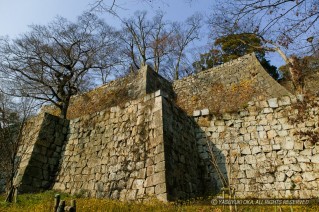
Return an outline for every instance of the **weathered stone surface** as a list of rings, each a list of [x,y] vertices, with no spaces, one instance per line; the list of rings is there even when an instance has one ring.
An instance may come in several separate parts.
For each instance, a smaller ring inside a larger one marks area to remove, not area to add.
[[[311,157],[311,162],[315,163],[319,163],[319,154],[317,154]]]
[[[277,108],[278,107],[278,103],[277,98],[271,98],[273,99],[268,99],[268,101],[269,107],[273,108]]]
[[[196,117],[201,115],[201,111],[200,110],[196,110],[192,113],[194,114],[192,115]]]
[[[144,180],[145,179],[135,179],[132,185],[132,189],[139,189],[143,188]]]
[[[276,181],[279,182],[284,182],[286,179],[286,174],[282,172],[278,172],[280,173],[276,173]]]
[[[245,146],[241,151],[241,153],[246,155],[251,154],[251,151],[249,146]]]
[[[155,194],[159,195],[158,194],[166,193],[167,192],[166,188],[166,184],[164,183],[160,184],[159,184],[155,186]]]
[[[292,194],[296,198],[303,196],[309,197],[318,193],[319,149],[310,138],[302,133],[314,132],[318,126],[318,107],[304,108],[301,113],[299,107],[294,107],[295,98],[287,96],[261,100],[250,100],[246,107],[236,112],[223,113],[224,108],[219,108],[220,115],[212,114],[211,105],[202,105],[216,97],[210,89],[212,85],[199,87],[202,93],[188,92],[193,96],[189,98],[171,97],[171,93],[165,94],[158,90],[163,79],[159,77],[152,86],[143,82],[138,84],[142,90],[157,91],[156,93],[145,93],[139,98],[114,105],[102,111],[71,120],[69,129],[68,124],[54,117],[43,117],[29,125],[23,137],[31,143],[23,146],[26,156],[21,164],[17,179],[24,181],[24,189],[48,187],[52,176],[57,176],[53,188],[74,194],[84,190],[88,196],[114,198],[124,200],[134,200],[154,196],[165,201],[169,199],[186,199],[222,187],[215,168],[210,161],[214,157],[223,175],[232,177],[235,182],[236,192],[244,197],[250,196],[265,197],[287,197]],[[181,108],[191,101],[193,105],[190,111],[195,113],[188,115]],[[209,95],[207,101],[202,99],[195,100],[202,94]],[[194,88],[193,84],[186,79],[189,84],[182,89]],[[57,166],[61,161],[61,170],[56,174]],[[232,166],[232,173],[227,173],[230,162]],[[305,118],[293,119],[304,114]],[[235,86],[237,82],[227,82]],[[194,81],[198,80],[190,77]],[[174,86],[178,86],[178,81]]]
[[[306,181],[312,181],[316,179],[316,178],[313,172],[306,172],[302,174],[302,178]]]
[[[253,146],[252,149],[252,154],[256,154],[261,152],[261,146]]]
[[[200,111],[202,116],[210,115],[209,114],[209,109],[205,108],[207,109],[204,109]]]
[[[294,140],[292,138],[288,137],[287,137],[283,143],[283,148],[288,150],[292,150],[294,147]]]
[[[163,172],[159,172],[161,173],[156,173],[146,178],[144,185],[144,187],[148,187],[156,185],[160,183],[164,183],[165,181],[165,173]]]
[[[145,191],[146,191],[146,195],[151,197],[152,196],[155,194],[155,187],[154,186],[152,187],[147,187]]]
[[[246,172],[246,176],[248,179],[251,178],[255,178],[256,176],[256,170],[247,170]]]

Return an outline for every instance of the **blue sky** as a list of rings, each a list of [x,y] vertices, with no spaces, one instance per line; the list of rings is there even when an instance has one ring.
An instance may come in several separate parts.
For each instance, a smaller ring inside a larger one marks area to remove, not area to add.
[[[45,24],[53,20],[58,15],[62,16],[70,20],[74,20],[78,16],[84,11],[90,8],[89,4],[94,2],[94,0],[0,0],[0,36],[8,35],[13,37],[28,30],[28,25],[35,24]],[[129,17],[133,15],[136,10],[147,10],[150,14],[150,15],[159,9],[165,11],[167,20],[173,20],[180,21],[184,20],[189,16],[198,11],[208,15],[210,10],[212,7],[211,0],[193,0],[192,4],[185,0],[173,0],[175,1],[162,0],[154,1],[154,3],[148,3],[148,1],[138,0],[117,0],[117,4],[123,9],[117,9],[118,14],[122,17]],[[112,16],[102,15],[108,24],[112,25],[116,25],[120,24]],[[106,3],[112,0],[105,0]],[[164,3],[166,2],[172,2],[170,3]]]
[[[44,25],[51,21],[58,15],[66,18],[72,21],[83,12],[91,7],[88,5],[95,1],[93,0],[0,0],[0,36],[4,36],[8,35],[11,38],[13,38],[29,30],[27,25],[38,24]],[[201,12],[206,18],[213,9],[213,0],[162,0],[154,0],[152,4],[145,0],[116,0],[117,4],[122,8],[117,10],[117,13],[122,17],[129,17],[133,15],[136,10],[147,10],[150,16],[159,9],[165,12],[165,16],[167,20],[178,21],[182,21],[196,12]],[[101,16],[107,23],[116,27],[120,27],[120,22],[110,15],[101,14]],[[204,47],[208,44],[207,33],[203,30],[201,41],[194,44],[201,47],[198,54],[204,51]],[[281,60],[276,56],[271,56],[272,62],[276,65],[281,64]],[[106,3],[112,0],[105,0]]]

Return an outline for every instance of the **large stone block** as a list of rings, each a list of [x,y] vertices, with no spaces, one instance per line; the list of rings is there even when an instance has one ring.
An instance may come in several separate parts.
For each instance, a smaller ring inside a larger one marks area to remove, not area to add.
[[[156,186],[156,185],[161,183],[165,183],[166,179],[165,181],[165,172],[159,172],[157,173],[156,173],[146,178],[145,182],[144,183],[144,187]]]
[[[311,157],[310,158],[312,163],[319,163],[319,154],[317,154]]]
[[[168,192],[167,191],[166,187],[166,183],[161,183],[163,184],[159,184],[155,186],[155,193],[156,195],[164,193]]]
[[[305,172],[302,174],[302,178],[306,181],[312,181],[316,179],[316,177],[314,173],[312,172]]]
[[[290,150],[294,149],[294,142],[293,138],[290,137],[286,137],[284,141],[282,147],[284,148],[282,149]]]
[[[132,185],[132,189],[142,189],[143,188],[144,180],[142,179],[135,179]]]
[[[278,106],[278,102],[277,98],[271,98],[273,99],[268,99],[268,101],[269,107],[273,108],[277,108]]]

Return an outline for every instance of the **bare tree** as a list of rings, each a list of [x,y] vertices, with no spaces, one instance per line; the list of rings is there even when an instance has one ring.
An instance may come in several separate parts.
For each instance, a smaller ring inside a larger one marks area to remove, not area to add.
[[[189,44],[195,40],[199,39],[202,17],[201,15],[197,13],[186,20],[185,23],[179,24],[181,23],[174,23],[173,26],[174,45],[175,61],[176,59],[174,70],[174,78],[175,80],[179,79],[180,66],[183,58],[185,58],[185,51]]]
[[[144,13],[139,11],[135,13],[134,18],[131,18],[123,21],[124,27],[124,36],[123,41],[128,40],[129,47],[131,58],[133,63],[139,70],[140,66],[142,66],[146,65],[146,63],[151,57],[152,56],[148,55],[150,47],[151,39],[151,33],[153,29],[153,27],[151,23],[147,18],[147,14],[144,10]],[[137,59],[138,61],[135,60]]]
[[[190,17],[183,23],[172,23],[165,21],[163,13],[158,13],[152,20],[147,19],[147,12],[137,12],[134,17],[123,21],[124,26],[122,39],[126,45],[125,49],[126,55],[130,58],[133,69],[138,69],[142,66],[150,62],[153,66],[155,71],[162,74],[170,79],[178,79],[182,62],[187,60],[186,53],[188,47],[194,40],[199,39],[200,23],[201,23],[202,15],[196,14]]]
[[[247,20],[253,20],[255,23],[254,27],[257,32],[262,35],[268,34],[268,37],[271,33],[272,35],[271,39],[278,41],[278,43],[284,46],[288,45],[305,34],[315,34],[318,36],[319,9],[317,0],[236,0],[231,2],[223,1],[216,1],[216,5],[217,9],[214,13],[212,20],[215,24],[221,21],[226,21],[232,25],[232,29],[233,31],[247,23],[251,23],[252,22]]]
[[[97,0],[90,4],[90,11],[92,12],[96,11],[101,12],[107,12],[113,15],[117,16],[116,10],[119,6],[116,4],[116,0],[111,0],[107,1],[103,0]]]
[[[303,74],[297,57],[293,55],[289,55],[289,50],[293,50],[293,53],[300,52],[311,49],[314,45],[306,42],[306,38],[310,36],[315,39],[318,35],[318,29],[319,9],[317,0],[302,0],[298,1],[292,0],[243,0],[237,0],[232,2],[222,1],[216,1],[216,8],[211,19],[211,26],[216,37],[233,34],[244,33],[253,33],[260,37],[264,43],[263,48],[268,51],[276,51],[282,57],[289,69],[290,74],[297,93],[303,93],[304,82],[303,81]]]
[[[126,9],[124,8],[123,8],[118,4],[119,0],[96,0],[91,4],[90,5],[90,11],[106,12],[116,16],[118,17],[117,13],[117,9]],[[160,3],[161,4],[169,5],[169,1],[163,0],[155,0],[157,1],[151,0],[138,0],[135,2],[139,2],[152,5]],[[190,3],[194,1],[192,0],[183,0],[186,2],[184,3]]]
[[[18,150],[21,144],[21,133],[27,118],[35,111],[36,106],[35,101],[29,98],[21,98],[14,103],[13,98],[2,93],[0,93],[0,152],[1,150],[0,159],[0,170],[6,182],[6,189],[8,196],[7,201],[12,202],[13,180],[18,167],[18,163],[17,158]]]
[[[153,19],[153,23],[154,29],[152,33],[151,34],[152,39],[151,42],[151,48],[153,52],[153,57],[154,71],[159,72],[161,65],[161,63],[165,62],[165,59],[169,59],[166,57],[171,54],[173,51],[174,40],[172,35],[173,31],[170,27],[168,22],[163,21],[164,15],[161,11]]]
[[[44,101],[51,102],[61,110],[61,117],[66,118],[68,108],[71,96],[77,94],[89,80],[90,75],[87,73],[100,73],[107,74],[111,67],[118,63],[117,54],[117,32],[94,15],[86,13],[79,17],[76,23],[72,23],[63,18],[58,18],[47,26],[31,25],[31,31],[12,41],[6,40],[1,43],[0,50],[1,65],[2,71],[6,76],[7,84],[13,83],[15,86],[10,89],[15,95],[35,98]]]
[[[150,20],[147,18],[147,14],[144,10],[143,12],[138,11],[132,18],[123,21],[123,30],[122,39],[125,44],[125,48],[127,56],[131,59],[131,62],[134,67],[134,69],[138,69],[142,66],[146,65],[149,61],[153,63],[155,72],[160,72],[160,64],[164,61],[168,54],[172,52],[172,48],[170,44],[172,43],[171,34],[171,30],[169,27],[169,23],[164,21],[164,17],[163,13],[159,12]]]

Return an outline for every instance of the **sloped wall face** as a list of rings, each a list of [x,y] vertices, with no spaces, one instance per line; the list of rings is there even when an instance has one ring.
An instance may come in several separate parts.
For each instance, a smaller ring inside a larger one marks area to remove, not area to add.
[[[174,96],[171,83],[156,73],[148,66],[144,66],[136,73],[131,73],[126,76],[122,78],[117,79],[106,84],[91,91],[78,95],[72,97],[70,103],[67,115],[67,119],[74,119],[86,115],[95,113],[106,109],[115,106],[122,105],[128,101],[134,100],[140,98],[141,98],[147,94],[153,93],[160,89],[166,92],[169,96],[173,97]],[[59,110],[53,106],[46,106],[42,108],[42,112],[47,112],[54,115],[59,116]]]
[[[167,198],[165,171],[165,165],[163,135],[162,110],[162,105],[161,96],[155,96],[155,94],[150,94],[141,99],[128,102],[122,107],[115,107],[90,115],[71,120],[70,125],[70,130],[61,161],[61,165],[56,182],[53,188],[62,191],[88,196],[101,198],[103,197],[124,200],[132,200],[141,199],[154,196],[157,198],[165,201]]]
[[[147,76],[144,76],[146,82],[145,85],[145,89],[146,93],[152,93],[156,91],[160,90],[166,94],[169,98],[173,99],[175,98],[175,94],[172,87],[172,83],[168,81],[157,73],[152,70],[149,66],[147,66],[144,74]]]
[[[187,114],[179,108],[176,107],[174,103],[164,97],[163,102],[163,114],[164,132],[166,179],[166,186],[168,194],[168,199],[172,201],[180,199],[188,199],[196,197],[203,196],[207,190],[204,187],[204,182],[206,173],[197,151],[196,142],[195,131],[198,127],[192,118],[187,116]],[[206,183],[207,186],[210,183]]]
[[[145,95],[145,79],[144,75],[145,70],[142,70],[138,73],[132,73],[124,77],[110,82],[106,84],[91,91],[84,93],[80,95],[73,96],[71,99],[69,108],[67,114],[67,119],[72,119],[80,117],[84,115],[95,113],[120,104],[127,101],[132,100]],[[59,116],[59,109],[51,105],[52,106],[44,106],[42,109],[43,112],[47,112],[54,115]],[[121,96],[121,98],[117,97]]]
[[[198,148],[201,157],[207,166],[211,179],[217,181],[219,188],[223,186],[222,180],[223,176],[236,190],[236,196],[240,197],[277,198],[306,198],[317,197],[319,194],[319,135],[318,126],[319,108],[318,99],[311,100],[300,102],[294,97],[283,97],[278,99],[274,98],[267,101],[250,102],[247,108],[237,113],[216,116],[210,115],[200,115],[200,110],[194,113],[196,122],[201,126],[202,132],[197,132],[198,144]],[[222,173],[222,178],[217,173],[218,173],[210,161],[212,154],[210,154],[209,147],[213,150],[213,154]],[[204,109],[201,114],[206,113]]]
[[[19,187],[19,192],[35,192],[51,188],[57,168],[61,155],[60,155],[68,129],[68,121],[48,114],[43,114],[40,116],[34,117],[27,122],[23,130],[22,139],[23,137],[22,143],[23,145],[19,148],[18,157],[17,159],[20,161],[18,172],[13,183]]]
[[[291,94],[284,88],[280,85],[271,77],[269,75],[260,64],[254,54],[241,57],[233,61],[224,64],[215,68],[200,72],[198,74],[181,79],[173,82],[173,88],[176,95],[176,104],[191,116],[193,111],[198,109],[209,108],[211,112],[217,113],[234,112],[246,105],[247,102],[252,100],[252,98],[262,95],[266,98],[278,97]]]

